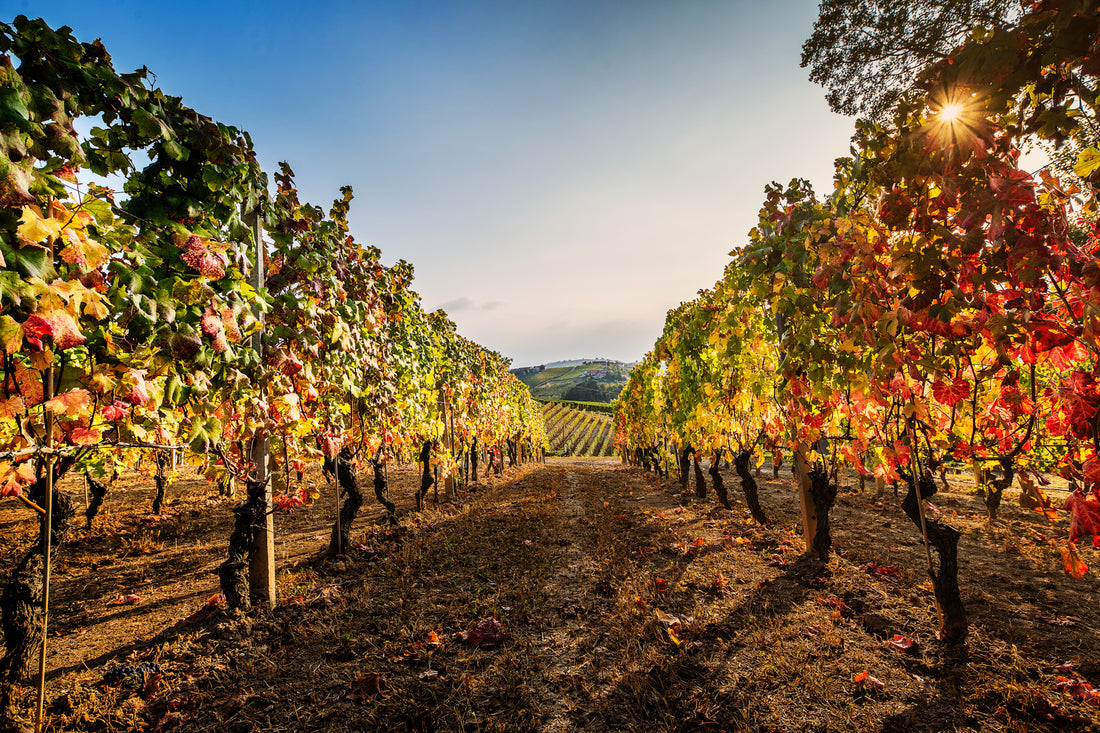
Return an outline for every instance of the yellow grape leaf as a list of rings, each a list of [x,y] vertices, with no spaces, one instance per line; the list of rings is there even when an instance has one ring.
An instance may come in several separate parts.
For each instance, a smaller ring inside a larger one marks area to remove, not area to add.
[[[19,237],[31,244],[37,244],[46,239],[55,239],[61,236],[61,222],[53,219],[43,217],[36,207],[24,206],[22,210],[22,215],[17,232]]]
[[[1079,153],[1078,160],[1073,169],[1075,174],[1082,178],[1087,178],[1100,167],[1100,149],[1096,148],[1085,148]]]
[[[110,376],[106,371],[98,371],[91,376],[90,383],[93,389],[98,393],[102,394],[112,391],[117,381]]]
[[[64,393],[46,402],[45,407],[53,412],[70,417],[77,417],[88,414],[91,402],[91,395],[85,389],[77,388]]]
[[[79,265],[87,269],[96,269],[108,259],[109,253],[107,248],[94,240],[89,239],[82,234],[70,228],[64,231],[65,239],[70,243],[60,253],[61,258],[67,262]]]
[[[23,341],[23,327],[10,316],[4,315],[0,317],[0,343],[3,347],[5,352],[10,355],[13,354],[19,350]]]
[[[99,292],[93,289],[89,289],[80,282],[75,280],[59,280],[54,281],[50,286],[54,292],[70,304],[75,311],[79,312],[82,306],[85,314],[101,320],[109,314],[106,298]]]

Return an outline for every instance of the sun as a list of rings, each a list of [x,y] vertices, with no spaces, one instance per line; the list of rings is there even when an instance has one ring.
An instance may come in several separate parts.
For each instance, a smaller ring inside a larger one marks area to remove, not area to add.
[[[941,122],[950,123],[956,122],[965,110],[961,104],[952,102],[944,105],[938,113],[937,117]]]

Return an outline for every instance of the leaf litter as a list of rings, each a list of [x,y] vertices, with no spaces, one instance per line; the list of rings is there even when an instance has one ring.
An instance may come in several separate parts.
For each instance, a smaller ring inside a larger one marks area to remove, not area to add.
[[[150,486],[121,494],[101,533],[83,534],[66,549],[73,570],[58,577],[60,615],[56,630],[71,642],[59,650],[49,688],[55,723],[65,729],[204,730],[214,718],[224,730],[719,730],[743,728],[856,730],[894,725],[917,731],[963,728],[976,719],[1023,731],[1097,726],[1097,639],[1094,583],[1062,574],[1058,541],[1022,543],[1006,557],[1002,549],[1007,533],[1057,535],[1044,518],[1001,505],[1011,529],[982,521],[980,499],[956,490],[936,499],[955,503],[964,538],[960,546],[961,579],[973,630],[967,656],[913,638],[935,638],[936,620],[920,545],[890,496],[845,494],[833,512],[835,556],[809,576],[799,566],[798,507],[788,475],[760,487],[773,528],[755,527],[741,503],[715,515],[713,502],[682,506],[677,483],[607,462],[574,461],[522,467],[419,515],[407,514],[401,534],[371,523],[378,510],[368,505],[356,526],[353,551],[335,564],[321,554],[331,521],[323,501],[279,517],[281,605],[272,612],[229,618],[208,570],[222,560],[230,513],[201,482],[176,484],[178,513],[150,526],[145,520]],[[78,593],[94,572],[144,598],[174,599],[97,609]],[[95,686],[110,664],[159,662],[155,684]],[[391,490],[403,511],[412,508],[416,470],[393,467]],[[137,542],[149,552],[110,555]],[[958,692],[946,699],[937,691],[946,683]],[[175,561],[175,573],[152,570]],[[29,703],[28,687],[16,695]]]

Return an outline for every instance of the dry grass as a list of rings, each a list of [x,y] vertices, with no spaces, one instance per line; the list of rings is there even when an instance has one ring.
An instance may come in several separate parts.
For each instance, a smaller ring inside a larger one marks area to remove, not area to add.
[[[173,621],[201,607],[214,583],[208,571],[220,561],[228,511],[200,489],[180,494],[171,520],[146,523],[138,511],[116,513],[107,532],[80,537],[68,551],[71,568],[61,593],[60,651],[49,684],[52,730],[720,731],[975,730],[991,731],[1096,730],[1098,710],[1057,689],[1059,664],[1073,662],[1072,677],[1100,681],[1095,575],[1075,580],[1062,576],[1054,538],[1064,527],[1045,527],[1041,517],[1005,506],[1005,523],[988,527],[979,502],[961,486],[936,501],[965,535],[960,548],[961,580],[973,631],[965,654],[941,648],[919,537],[890,495],[881,499],[844,491],[833,513],[837,554],[823,567],[802,559],[790,478],[762,485],[762,499],[774,526],[759,528],[740,504],[730,513],[709,502],[682,505],[673,485],[608,461],[565,460],[521,468],[423,513],[406,513],[398,530],[368,523],[379,515],[373,505],[353,538],[360,546],[338,560],[322,558],[331,508],[319,505],[281,520],[280,606],[271,613],[172,628]],[[164,678],[146,690],[100,685],[105,667],[125,660],[158,662]],[[101,602],[130,578],[154,599],[170,593],[172,612],[154,612],[155,604],[105,609]],[[455,636],[487,619],[500,620],[504,639],[497,647],[477,648]],[[399,507],[411,507],[415,474],[393,473]],[[886,644],[897,633],[918,643],[908,655]],[[876,576],[862,569],[868,563],[898,567],[898,576]],[[862,671],[883,683],[882,689],[854,680]],[[79,572],[77,563],[102,563],[98,571]],[[1070,627],[1045,622],[1069,617],[1077,618]]]

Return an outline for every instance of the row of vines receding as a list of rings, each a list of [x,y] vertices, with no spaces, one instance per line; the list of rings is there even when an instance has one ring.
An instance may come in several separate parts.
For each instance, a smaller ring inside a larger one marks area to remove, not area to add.
[[[935,476],[951,463],[981,472],[989,518],[994,521],[1004,490],[1018,481],[1024,502],[1054,519],[1064,509],[1073,519],[1062,546],[1066,572],[1079,577],[1087,571],[1076,546],[1080,535],[1100,532],[1100,234],[1095,190],[1100,181],[1097,72],[1100,68],[1100,10],[1095,2],[1053,1],[1031,3],[1015,26],[974,37],[920,77],[918,96],[895,106],[890,124],[857,123],[850,156],[836,160],[833,192],[822,198],[803,180],[768,186],[758,222],[715,286],[669,312],[663,335],[633,374],[619,401],[616,416],[617,445],[625,460],[661,470],[679,461],[685,492],[692,458],[700,480],[699,458],[735,463],[756,521],[765,523],[749,463],[792,457],[799,483],[808,551],[824,561],[829,553],[828,519],[840,467],[903,486],[902,509],[929,546],[929,568],[946,641],[964,642],[968,624],[957,581],[957,529],[925,515],[925,500],[937,492]],[[1031,173],[1019,167],[1021,147],[1038,142],[1061,152],[1053,159],[1070,162]],[[1069,499],[1056,504],[1042,488],[1056,474],[1070,486]]]
[[[425,493],[437,476],[455,476],[489,448],[496,464],[538,456],[547,443],[540,409],[500,355],[462,338],[444,312],[425,312],[412,285],[410,264],[383,265],[379,249],[359,244],[349,232],[350,187],[326,210],[299,200],[292,170],[285,163],[270,177],[260,167],[248,133],[204,116],[151,85],[148,70],[118,74],[102,44],[78,42],[67,29],[20,17],[0,28],[0,493],[31,508],[41,521],[40,541],[10,571],[0,592],[5,654],[0,665],[2,708],[9,709],[12,687],[30,667],[41,638],[50,555],[72,526],[74,502],[52,485],[68,472],[85,472],[97,500],[89,508],[90,523],[112,474],[156,455],[158,488],[167,471],[169,451],[183,452],[213,482],[246,487],[220,577],[229,605],[243,611],[255,602],[248,571],[260,543],[254,541],[273,509],[312,502],[318,493],[286,480],[313,460],[324,460],[343,501],[332,532],[332,552],[346,548],[350,526],[363,500],[357,471],[370,470],[376,495],[396,522],[384,479],[387,461],[419,459],[425,463]],[[83,119],[92,130],[82,138],[73,124]],[[91,181],[123,181],[115,191]]]

